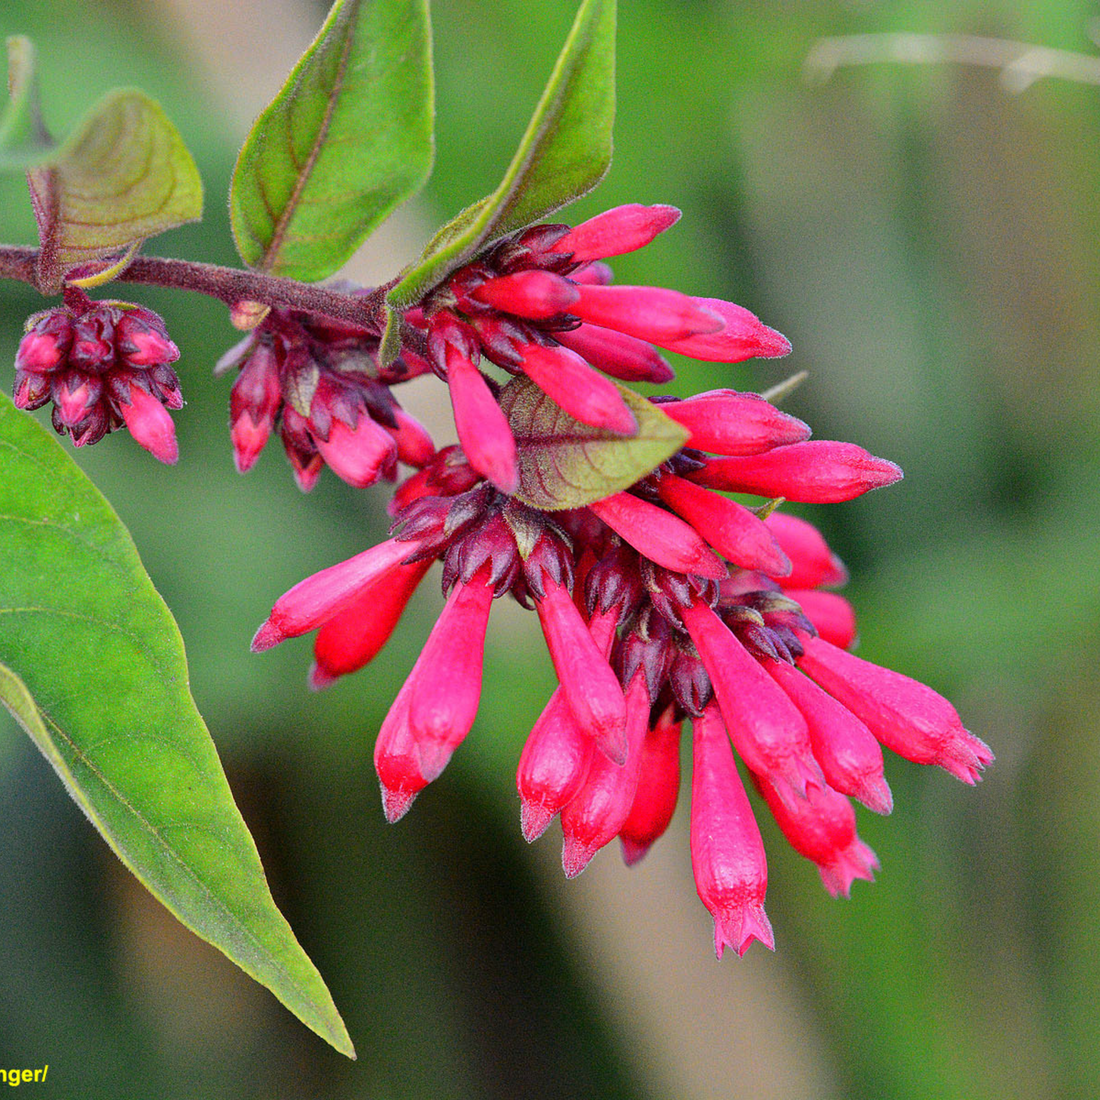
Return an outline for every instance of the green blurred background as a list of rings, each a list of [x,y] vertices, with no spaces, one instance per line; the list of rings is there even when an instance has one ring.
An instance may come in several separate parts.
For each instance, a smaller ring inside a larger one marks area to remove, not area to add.
[[[605,184],[570,213],[576,220],[621,201],[671,202],[685,211],[679,226],[642,253],[615,262],[618,279],[737,299],[793,339],[790,359],[757,367],[685,364],[673,389],[764,388],[803,368],[812,376],[787,404],[823,437],[851,439],[905,467],[904,483],[850,504],[809,511],[851,566],[864,654],[944,691],[999,758],[979,789],[892,758],[893,817],[861,816],[861,832],[883,860],[879,881],[836,903],[764,818],[777,951],[713,960],[709,917],[693,894],[682,806],[668,836],[631,872],[609,848],[573,883],[561,877],[555,828],[529,850],[520,841],[513,767],[553,677],[530,617],[497,608],[478,725],[451,765],[397,828],[384,825],[371,763],[372,737],[442,602],[427,584],[378,664],[318,696],[306,692],[307,639],[252,657],[247,643],[275,596],[306,574],[362,549],[384,531],[385,487],[357,493],[328,475],[304,498],[274,447],[245,479],[234,474],[226,433],[228,387],[209,368],[235,337],[220,305],[183,294],[133,293],[165,316],[182,349],[181,467],[164,470],[120,434],[77,456],[126,521],[188,644],[193,686],[284,911],[327,980],[360,1052],[357,1064],[338,1057],[219,955],[177,926],[116,862],[17,728],[0,720],[0,1066],[51,1066],[43,1095],[73,1097],[592,1098],[760,1098],[1097,1097],[1100,1093],[1098,1000],[1100,620],[1098,448],[1100,87],[1049,78],[1013,95],[990,69],[946,63],[842,68],[826,83],[805,80],[803,62],[819,37],[886,31],[986,35],[1097,55],[1088,34],[1096,7],[1070,0],[892,3],[821,0],[626,0],[620,5],[618,155]],[[208,188],[206,221],[152,241],[146,251],[233,263],[224,198],[236,145],[324,17],[308,0],[3,0],[0,32],[32,34],[40,49],[47,117],[60,129],[108,86],[136,83],[160,99],[194,151]],[[576,10],[573,0],[434,0],[438,86],[438,170],[421,200],[399,213],[350,269],[364,281],[393,275],[437,223],[496,185]],[[26,287],[1,286],[0,360],[10,363],[24,316],[42,305]],[[34,231],[22,181],[0,183],[0,240],[29,243]],[[412,411],[445,426],[439,385],[409,393]]]

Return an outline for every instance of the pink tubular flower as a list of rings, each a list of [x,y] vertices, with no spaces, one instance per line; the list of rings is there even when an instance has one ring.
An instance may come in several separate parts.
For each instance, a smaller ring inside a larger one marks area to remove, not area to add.
[[[726,575],[726,569],[707,546],[705,540],[689,524],[645,501],[626,493],[620,493],[590,505],[592,512],[651,561],[673,571],[696,574],[716,579]]]
[[[628,335],[587,323],[576,329],[556,333],[555,338],[565,347],[575,352],[588,362],[596,364],[606,373],[621,380],[660,383],[670,381],[675,375],[667,362],[651,345]]]
[[[805,651],[798,662],[800,667],[863,722],[884,745],[900,755],[921,764],[937,764],[964,782],[973,785],[980,777],[980,771],[993,761],[993,754],[982,741],[965,730],[954,707],[930,688],[910,678],[856,657],[819,638],[806,638],[803,644]]]
[[[545,320],[562,315],[578,300],[579,291],[575,285],[563,277],[546,271],[526,270],[489,279],[470,292],[475,300],[500,311],[533,320]]]
[[[397,441],[381,426],[362,412],[353,427],[338,419],[332,420],[327,439],[319,435],[315,436],[314,443],[325,464],[340,478],[354,487],[365,488],[377,481],[384,471],[397,461]]]
[[[674,814],[679,792],[681,722],[676,719],[670,706],[647,732],[642,746],[636,792],[629,814],[619,831],[624,861],[628,866],[638,862],[666,830]]]
[[[673,474],[666,474],[659,479],[657,487],[661,500],[697,530],[711,546],[731,562],[747,569],[758,569],[776,577],[790,573],[790,563],[767,526],[749,509],[729,499],[715,494]]]
[[[780,333],[763,324],[755,315],[741,306],[718,299],[697,297],[693,299],[697,307],[720,318],[724,324],[716,331],[708,332],[701,330],[664,346],[677,353],[700,360],[718,362],[738,362],[754,357],[774,358],[788,355],[791,349],[790,342]]]
[[[691,435],[686,446],[696,449],[731,456],[743,456],[759,454],[778,446],[804,441],[810,437],[810,428],[800,420],[780,411],[758,394],[721,390],[697,395],[689,399],[660,403],[661,410],[689,430]]]
[[[818,782],[822,776],[813,756],[805,720],[786,694],[771,681],[763,669],[713,611],[702,602],[697,601],[683,611],[684,622],[710,678],[727,728],[739,754],[754,772],[773,781],[789,802],[805,794],[807,782]]]
[[[852,881],[857,878],[873,881],[873,873],[879,866],[877,856],[857,837],[855,814],[848,800],[827,785],[813,785],[808,789],[806,798],[792,804],[783,799],[769,780],[753,775],[754,783],[764,798],[784,835],[795,850],[818,865],[823,884],[832,895],[849,895]]]
[[[594,740],[580,729],[559,687],[551,697],[524,744],[517,771],[517,785],[522,803],[521,828],[525,840],[532,842],[543,833],[555,815],[576,796],[586,779],[595,753]]]
[[[129,382],[129,401],[119,401],[119,412],[135,441],[163,463],[174,465],[178,460],[178,449],[173,421],[161,401],[145,390],[138,380]]]
[[[473,579],[456,584],[410,675],[407,714],[408,727],[417,747],[421,775],[430,782],[440,774],[453,753],[472,727],[480,699],[483,650],[493,591],[487,580],[488,569],[484,568]]]
[[[626,436],[636,435],[638,428],[637,423],[616,387],[574,352],[565,347],[550,348],[534,343],[519,346],[524,373],[558,405],[579,421]]]
[[[902,477],[902,471],[892,462],[876,458],[855,444],[820,440],[810,440],[773,449],[758,455],[746,457],[725,457],[708,460],[704,468],[693,475],[693,480],[710,488],[750,493],[802,502],[829,503],[850,500],[870,490],[894,483]]]
[[[628,286],[586,286],[578,287],[579,296],[571,311],[586,322],[619,331],[667,348],[700,333],[714,333],[723,328],[723,319],[719,314],[698,304],[695,299],[678,292],[659,288]]]
[[[252,467],[266,444],[275,423],[282,401],[282,393],[275,356],[270,344],[259,344],[242,367],[231,392],[230,404],[231,439],[237,471],[242,474]]]
[[[573,261],[582,262],[614,256],[640,249],[679,220],[681,213],[677,208],[666,205],[645,206],[640,204],[627,204],[604,212],[573,228],[552,247],[551,251],[570,254]]]
[[[720,959],[727,944],[742,956],[754,939],[774,950],[774,936],[763,906],[767,883],[767,869],[762,839],[737,770],[722,719],[715,704],[711,702],[693,722],[693,747],[690,843],[693,873],[700,899],[713,916],[715,952]]]
[[[429,348],[436,361],[442,363],[449,389],[456,430],[467,460],[474,469],[488,479],[503,493],[513,493],[517,482],[516,447],[509,425],[488,383],[476,365],[480,353],[475,332],[447,311],[437,315],[429,341]]]
[[[548,578],[544,582],[544,594],[536,603],[539,619],[564,697],[578,725],[606,754],[622,763],[626,755],[626,707],[623,690],[592,636],[565,586]]]
[[[627,820],[636,797],[642,752],[649,716],[650,704],[643,675],[637,674],[626,690],[626,754],[622,763],[614,763],[601,753],[594,756],[584,783],[576,795],[561,811],[563,842],[562,862],[566,877],[573,878],[585,868],[595,853],[618,835]]]
[[[391,539],[345,561],[310,576],[291,589],[277,600],[268,618],[255,634],[252,644],[252,652],[261,652],[287,639],[313,630],[332,619],[356,600],[361,593],[396,568],[415,549],[406,543]]]

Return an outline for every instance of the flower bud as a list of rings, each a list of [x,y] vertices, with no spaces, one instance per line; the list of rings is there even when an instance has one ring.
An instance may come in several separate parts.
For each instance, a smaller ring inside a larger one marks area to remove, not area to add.
[[[822,782],[820,769],[813,756],[806,723],[799,711],[713,611],[703,602],[697,600],[683,610],[684,622],[713,685],[725,724],[739,754],[751,770],[774,781],[788,801],[804,796],[808,781]]]
[[[536,722],[524,745],[517,770],[517,786],[522,803],[521,828],[524,837],[530,844],[542,834],[554,816],[577,795],[587,777],[595,752],[593,739],[580,729],[565,699],[562,689],[558,687]]]
[[[742,956],[754,939],[774,950],[774,937],[763,907],[767,884],[767,867],[761,836],[735,764],[728,737],[716,704],[711,702],[693,722],[692,796],[690,834],[692,869],[699,897],[714,918],[714,939],[716,954],[720,959],[727,944]]]
[[[666,710],[646,734],[641,752],[637,790],[628,815],[619,832],[624,861],[629,865],[637,863],[666,830],[675,811],[680,783],[680,750],[681,722],[673,719],[671,710]]]
[[[644,247],[679,220],[681,212],[673,206],[659,204],[651,206],[636,204],[626,204],[606,211],[573,228],[552,247],[551,251],[570,254],[574,262],[584,262],[624,254]]]
[[[771,449],[755,456],[708,459],[705,467],[691,475],[692,480],[707,487],[727,491],[751,493],[767,497],[780,497],[799,502],[829,503],[850,500],[876,488],[894,483],[903,476],[900,468],[892,462],[874,457],[857,444],[822,440],[809,440]]]
[[[973,785],[980,779],[980,771],[993,761],[993,754],[982,741],[965,730],[954,707],[944,698],[930,688],[908,677],[865,661],[819,638],[804,637],[804,653],[797,662],[813,679],[864,723],[881,743],[900,755],[917,763],[939,765],[965,783]]]

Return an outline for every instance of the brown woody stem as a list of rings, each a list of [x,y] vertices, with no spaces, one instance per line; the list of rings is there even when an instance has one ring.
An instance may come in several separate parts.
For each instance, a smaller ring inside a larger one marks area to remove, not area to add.
[[[365,327],[381,333],[385,326],[384,296],[391,283],[374,289],[365,294],[348,294],[291,279],[223,266],[162,257],[138,256],[115,278],[119,282],[182,289],[216,298],[231,307],[239,302],[254,301],[265,305],[296,308]],[[0,276],[19,280],[37,286],[36,273],[39,250],[33,247],[0,245]]]

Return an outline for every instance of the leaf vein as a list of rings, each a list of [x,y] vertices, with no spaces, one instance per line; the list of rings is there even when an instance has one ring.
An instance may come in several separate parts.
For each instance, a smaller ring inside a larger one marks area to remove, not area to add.
[[[313,142],[305,164],[299,172],[293,191],[273,227],[271,239],[265,251],[261,266],[265,270],[273,267],[287,233],[300,197],[308,182],[325,141],[335,111],[336,101],[341,91],[354,36],[350,31],[345,36],[332,84],[332,90],[325,108],[317,134]]]

